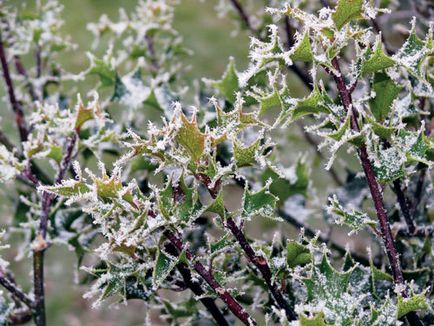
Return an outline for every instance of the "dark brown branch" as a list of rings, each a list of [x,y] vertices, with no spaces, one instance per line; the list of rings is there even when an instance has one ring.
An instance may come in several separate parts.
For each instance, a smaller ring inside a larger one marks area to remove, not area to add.
[[[35,251],[34,249],[33,254],[33,276],[34,290],[35,304],[33,317],[35,322],[36,326],[45,326],[46,324],[45,304],[44,281],[44,250]]]
[[[205,293],[200,284],[192,281],[192,278],[190,270],[186,264],[182,263],[178,263],[177,268],[183,278],[185,286],[189,288],[196,296],[200,297],[205,294]],[[229,326],[229,324],[224,317],[218,306],[217,306],[213,298],[201,297],[203,298],[199,299],[212,316],[218,325],[223,326]],[[167,252],[175,256],[179,256],[179,252],[174,245],[170,243],[166,246]]]
[[[257,32],[253,27],[251,24],[249,17],[245,11],[241,4],[238,0],[230,0],[233,6],[236,10],[242,21],[244,25],[248,30],[254,34],[257,34]]]
[[[37,101],[38,97],[35,92],[34,87],[30,80],[29,76],[19,56],[15,55],[14,57],[15,65],[17,72],[24,77],[26,84],[27,89],[28,87],[29,94],[32,100],[33,101]]]
[[[272,280],[272,273],[266,259],[262,256],[256,254],[252,247],[251,247],[242,230],[230,216],[227,216],[224,221],[225,225],[231,232],[249,260],[260,272],[276,303],[280,308],[285,310],[288,319],[292,320],[296,320],[297,316],[290,306],[285,297],[284,297],[278,284]],[[219,187],[218,181],[215,186],[211,188],[210,179],[203,178],[198,178],[206,187],[211,195],[214,199],[218,196]]]
[[[398,227],[397,235],[403,237],[407,238],[414,237],[419,237],[423,238],[428,237],[433,237],[434,235],[434,227],[432,226],[421,226],[415,227],[414,231],[410,233],[407,228],[399,226]]]
[[[1,285],[10,292],[13,297],[26,305],[30,308],[33,308],[34,303],[32,299],[19,288],[18,287],[15,283],[10,280],[3,269],[0,269],[0,285]]]
[[[263,256],[257,255],[247,240],[242,230],[237,225],[232,217],[227,217],[225,223],[227,227],[232,233],[243,250],[251,263],[253,263],[260,272],[272,295],[278,306],[282,309],[284,309],[288,319],[292,320],[296,320],[297,316],[293,310],[291,309],[287,300],[283,295],[280,287],[277,283],[273,281],[272,277],[272,273],[267,261]]]
[[[3,73],[3,77],[5,82],[10,103],[13,111],[15,115],[15,120],[18,128],[21,141],[26,141],[28,136],[28,129],[26,125],[24,114],[21,106],[16,97],[13,82],[10,73],[3,41],[0,33],[0,59]]]
[[[45,309],[44,280],[44,253],[48,245],[46,238],[49,214],[52,203],[55,197],[51,194],[45,191],[42,195],[42,210],[40,218],[39,234],[37,236],[33,245],[33,257],[34,279],[35,312],[34,316],[35,324],[38,326],[43,326],[46,324]],[[71,163],[73,155],[73,151],[78,137],[77,132],[79,131],[75,129],[73,134],[69,139],[65,154],[61,162],[55,184],[61,183]]]
[[[185,247],[182,241],[179,236],[175,235],[171,230],[165,229],[163,232],[164,236],[176,247],[179,252],[184,252],[188,260],[192,262],[193,267],[198,274],[204,279],[215,292],[225,303],[231,312],[246,325],[257,325],[256,321],[250,316],[247,312],[232,296],[226,289],[221,286],[211,273],[211,272],[206,269],[204,265],[197,261],[195,261],[195,258],[188,248]]]
[[[398,253],[397,253],[383,201],[381,190],[375,176],[374,171],[367,152],[366,145],[364,144],[359,148],[358,152],[371,194],[377,214],[379,220],[381,232],[391,268],[393,277],[396,284],[403,284],[403,276],[400,266]],[[355,131],[360,131],[360,130],[357,120],[358,113],[352,103],[352,99],[343,79],[338,60],[334,57],[332,63],[338,74],[332,74],[337,86],[342,103],[347,111],[351,111],[351,128]]]
[[[398,179],[393,181],[393,188],[397,196],[398,202],[405,221],[407,225],[408,231],[412,235],[415,231],[416,226],[415,225],[412,217],[410,211],[407,199],[402,188],[400,179]]]
[[[400,264],[399,257],[392,234],[383,200],[382,192],[376,179],[374,171],[368,155],[366,145],[363,144],[359,147],[358,152],[371,194],[379,222],[381,234],[383,239],[383,243],[387,254],[395,285],[399,285],[404,284],[404,280]],[[355,131],[360,131],[357,119],[358,113],[352,102],[351,94],[345,84],[339,64],[338,59],[335,57],[332,61],[333,66],[336,70],[338,74],[332,74],[337,86],[340,98],[344,107],[347,111],[351,111],[351,128]],[[421,323],[416,313],[409,313],[407,317],[411,322],[412,325],[419,325]],[[408,292],[406,288],[404,288],[401,294],[404,298],[408,296]]]

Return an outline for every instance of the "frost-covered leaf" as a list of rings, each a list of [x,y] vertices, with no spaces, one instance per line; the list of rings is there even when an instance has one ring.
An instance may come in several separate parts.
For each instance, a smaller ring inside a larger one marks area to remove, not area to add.
[[[390,182],[404,176],[404,169],[405,156],[398,150],[394,147],[385,149],[381,149],[378,153],[373,165],[375,174],[378,180],[382,182]]]
[[[230,233],[226,233],[225,235],[218,240],[210,243],[210,250],[211,254],[215,254],[224,249],[231,246],[232,244],[231,234]]]
[[[24,169],[24,165],[21,163],[19,161],[4,145],[0,144],[0,182],[5,182],[9,181],[13,179]]]
[[[339,0],[336,7],[335,11],[332,16],[335,24],[338,29],[340,29],[346,24],[352,20],[362,18],[362,9],[364,1],[362,0]]]
[[[278,198],[273,195],[269,190],[269,186],[267,185],[261,189],[255,192],[247,189],[245,190],[243,200],[243,211],[242,215],[249,218],[255,215],[259,215],[269,217],[273,217],[275,213],[274,211]]]
[[[341,225],[345,225],[351,228],[350,234],[358,232],[363,229],[367,226],[375,226],[376,222],[369,217],[366,213],[358,211],[353,208],[347,211],[339,202],[335,194],[334,196],[329,198],[329,203],[327,207],[327,212],[335,218],[335,223]]]
[[[310,277],[302,279],[307,289],[307,300],[312,305],[316,305],[323,307],[327,323],[345,325],[351,324],[356,317],[360,306],[361,297],[357,298],[353,298],[348,292],[352,270],[344,272],[339,272],[332,267],[325,254],[324,254],[319,264],[313,264]]]
[[[65,197],[78,196],[78,195],[86,193],[90,191],[90,189],[87,184],[80,180],[67,180],[69,181],[65,181],[58,185],[52,186],[46,186],[41,188],[45,191],[46,191],[57,194],[57,195]]]
[[[162,283],[167,277],[175,267],[179,260],[167,254],[160,250],[158,250],[157,256],[155,262],[153,272],[153,289],[158,289]]]
[[[416,32],[415,21],[415,17],[412,23],[412,28],[408,37],[406,41],[394,57],[397,62],[403,66],[408,69],[408,71],[416,77],[419,75],[419,78],[423,77],[420,70],[421,65],[425,57],[430,53],[432,53],[432,49],[429,49],[421,39],[417,36]]]
[[[257,160],[257,155],[260,155],[261,139],[259,139],[247,146],[243,146],[236,139],[233,144],[233,149],[234,161],[237,167],[241,167],[250,166],[255,164]]]
[[[375,47],[373,51],[370,55],[368,59],[362,63],[362,75],[365,75],[389,68],[395,64],[394,60],[386,54],[384,52],[382,48],[381,38],[378,36]]]
[[[106,87],[115,85],[116,77],[116,72],[112,65],[108,61],[108,59],[102,59],[98,58],[91,54],[88,55],[91,61],[91,66],[88,73],[90,74],[97,75],[100,79],[102,86]]]
[[[206,211],[212,212],[217,214],[222,217],[225,217],[226,215],[226,210],[224,205],[223,192],[219,192],[218,196],[207,206]]]
[[[202,156],[204,152],[205,148],[205,135],[199,130],[195,115],[190,122],[183,113],[180,116],[181,126],[178,130],[176,135],[176,139],[179,144],[184,147],[190,156],[193,161],[199,160]]]
[[[309,33],[306,31],[297,43],[294,45],[293,52],[291,55],[291,60],[296,61],[310,62],[313,60],[313,56],[309,38]]]
[[[316,86],[313,91],[306,97],[302,99],[298,100],[293,108],[289,108],[291,112],[291,120],[295,120],[303,116],[313,114],[317,114],[322,112],[325,113],[331,113],[329,109],[324,104],[325,99],[324,96],[325,96]]]
[[[398,308],[397,318],[399,319],[401,318],[410,312],[415,311],[425,310],[429,308],[429,305],[427,301],[426,294],[424,293],[420,293],[422,294],[414,294],[412,295],[408,298],[404,298],[400,295],[398,295],[398,300],[397,304]]]
[[[376,73],[373,80],[372,88],[375,93],[375,98],[370,101],[371,112],[372,112],[377,121],[382,122],[385,120],[389,113],[393,102],[401,91],[402,87],[396,84],[384,73]]]
[[[236,99],[236,93],[239,89],[238,73],[237,73],[235,65],[235,61],[233,57],[230,57],[229,63],[223,75],[221,80],[215,81],[210,81],[210,84],[219,90],[229,101],[229,102],[234,103]]]

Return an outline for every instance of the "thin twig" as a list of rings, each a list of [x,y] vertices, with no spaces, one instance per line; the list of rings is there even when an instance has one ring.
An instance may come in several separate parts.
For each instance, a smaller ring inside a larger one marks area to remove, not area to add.
[[[393,188],[397,196],[398,202],[405,221],[407,225],[408,230],[410,234],[413,234],[416,228],[415,224],[411,215],[407,199],[402,188],[400,179],[397,179],[393,181]]]
[[[293,320],[297,319],[297,315],[291,308],[287,300],[282,293],[279,286],[272,278],[271,270],[266,260],[263,256],[256,254],[246,238],[243,231],[236,223],[232,217],[226,215],[224,225],[229,229],[237,241],[251,263],[253,263],[260,272],[272,295],[276,303],[280,308],[285,310],[288,319]],[[205,178],[202,174],[202,178],[198,178],[207,188],[211,196],[215,199],[218,194],[219,186],[211,187],[211,178]]]
[[[399,285],[404,284],[404,280],[400,264],[399,257],[392,234],[383,200],[382,192],[378,183],[367,151],[366,144],[363,144],[359,147],[358,152],[371,194],[379,221],[381,233],[391,269],[393,278],[395,285]],[[356,131],[360,131],[357,119],[358,113],[352,102],[351,94],[347,88],[343,78],[338,60],[336,57],[332,60],[332,64],[338,73],[338,74],[331,73],[336,83],[341,100],[344,107],[347,111],[351,111],[351,128]],[[419,324],[421,323],[416,313],[411,313],[407,316],[415,324]],[[408,293],[407,288],[403,288],[401,295],[404,297],[408,297]]]
[[[232,296],[226,289],[221,286],[211,273],[212,272],[208,271],[202,263],[198,262],[190,251],[183,243],[179,236],[175,235],[176,234],[166,228],[163,232],[164,236],[176,247],[179,252],[184,252],[188,260],[192,262],[193,267],[198,274],[205,280],[220,298],[224,301],[227,306],[237,318],[241,320],[244,324],[249,326],[258,324],[256,322],[248,313]]]
[[[398,226],[398,230],[396,234],[399,236],[408,238],[415,237],[419,237],[423,238],[428,237],[433,237],[434,235],[434,227],[432,226],[421,226],[415,227],[414,231],[413,232],[409,232],[407,228],[400,226]],[[394,228],[394,226],[391,227]]]
[[[49,214],[52,203],[55,197],[51,194],[45,191],[42,195],[42,209],[40,219],[39,234],[36,238],[33,248],[34,285],[35,307],[34,321],[37,326],[43,326],[46,324],[45,309],[44,280],[44,254],[45,250],[48,246],[46,239]],[[73,155],[73,151],[78,137],[78,130],[74,130],[73,134],[69,139],[65,154],[61,162],[55,184],[61,183],[71,163]]]
[[[24,77],[26,84],[27,89],[28,87],[29,94],[32,100],[33,101],[37,101],[38,97],[36,93],[33,85],[31,82],[28,74],[27,71],[22,63],[21,59],[19,56],[15,55],[14,57],[15,65],[17,72]]]
[[[15,284],[8,278],[4,270],[0,268],[0,284],[11,293],[12,296],[29,307],[29,308],[33,308],[33,304],[34,304],[33,300],[26,294]]]
[[[249,17],[241,4],[238,0],[230,0],[237,12],[243,22],[243,23],[245,26],[251,33],[256,34],[257,32],[253,27],[251,24]]]
[[[13,82],[10,73],[5,50],[3,42],[0,33],[0,59],[3,73],[3,77],[5,82],[8,94],[10,104],[15,115],[15,119],[19,132],[20,138],[22,142],[26,141],[29,133],[26,124],[25,120],[24,113],[21,106],[16,97]]]
[[[212,316],[218,325],[223,326],[229,326],[229,324],[224,317],[218,306],[215,303],[214,299],[206,297],[202,297],[205,293],[201,286],[198,282],[193,282],[190,270],[185,263],[178,263],[177,268],[183,278],[185,286],[189,288],[196,296],[201,298],[199,299],[209,312]],[[179,256],[179,252],[174,245],[170,243],[171,244],[166,245],[166,248],[169,253],[175,256]]]

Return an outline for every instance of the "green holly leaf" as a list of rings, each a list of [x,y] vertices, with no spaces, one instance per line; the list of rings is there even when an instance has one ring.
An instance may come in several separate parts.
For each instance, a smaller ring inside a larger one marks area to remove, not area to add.
[[[375,98],[370,101],[371,111],[377,121],[382,122],[385,120],[389,113],[393,102],[401,91],[402,87],[396,84],[384,73],[376,73],[373,80],[372,88],[375,93]]]
[[[205,211],[206,211],[218,214],[220,217],[224,218],[226,215],[226,210],[224,204],[223,193],[221,190],[218,195],[207,207]]]
[[[311,47],[309,39],[309,34],[307,30],[300,39],[294,46],[293,48],[293,52],[291,56],[292,61],[312,62],[313,58],[312,50]]]
[[[382,43],[380,38],[378,37],[375,47],[373,51],[368,59],[362,63],[362,69],[361,71],[363,76],[367,75],[367,74],[376,72],[394,66],[395,62],[392,58],[385,54],[382,48]]]
[[[346,24],[352,20],[358,19],[362,18],[362,14],[363,0],[339,0],[335,11],[332,16],[334,22],[336,26],[339,30]]]
[[[376,120],[369,116],[366,117],[375,134],[382,138],[382,139],[389,140],[396,130],[394,127],[389,127],[377,122]]]
[[[111,98],[111,101],[114,102],[119,101],[127,94],[129,94],[129,92],[126,86],[123,82],[119,75],[116,72],[115,77],[115,85],[114,92]]]
[[[377,158],[373,165],[375,174],[377,178],[380,182],[391,182],[405,175],[404,167],[404,163],[406,159],[404,154],[403,154],[394,147],[389,148],[380,150],[377,154]]]
[[[159,288],[159,287],[175,267],[179,260],[165,253],[159,249],[158,251],[153,270],[153,289],[155,290]]]
[[[274,211],[278,198],[273,195],[269,190],[268,184],[256,192],[252,192],[247,189],[245,190],[243,200],[243,210],[242,215],[245,217],[250,217],[254,215],[259,215],[267,217],[274,217],[276,211]]]
[[[155,87],[151,88],[150,93],[146,100],[145,99],[144,104],[149,105],[159,110],[163,111],[166,117],[170,118],[173,112],[173,103],[179,101],[180,97],[170,89],[169,85],[164,83]]]
[[[163,300],[163,303],[166,309],[170,316],[173,320],[177,320],[179,318],[184,318],[194,316],[198,311],[196,301],[194,298],[192,298],[188,300],[179,304],[175,304],[172,302],[167,300]]]
[[[408,37],[406,41],[400,49],[395,56],[397,62],[403,66],[414,76],[420,79],[422,75],[420,70],[422,62],[427,55],[432,52],[425,44],[416,34],[415,21],[412,22],[412,28]]]
[[[324,318],[324,314],[325,313],[321,312],[316,314],[312,317],[307,317],[304,313],[300,314],[299,320],[300,324],[300,326],[325,326],[329,325],[325,322]]]
[[[255,165],[256,161],[257,155],[260,155],[261,143],[261,139],[258,139],[250,145],[244,147],[243,145],[236,140],[234,140],[233,145],[233,158],[235,163],[238,168]]]
[[[222,79],[217,81],[211,81],[211,85],[218,89],[222,95],[223,95],[227,98],[229,102],[234,103],[236,100],[236,93],[239,88],[239,83],[238,74],[236,70],[234,57],[230,57],[230,60],[225,72],[224,73]]]
[[[176,186],[171,179],[168,181],[165,188],[158,193],[157,202],[160,210],[164,217],[171,220],[174,216],[181,221],[185,222],[196,219],[203,209],[203,207],[199,199],[196,185],[194,183],[191,188],[187,186],[182,175]]]
[[[184,114],[180,114],[181,123],[181,127],[179,128],[175,138],[178,143],[185,149],[191,158],[194,162],[198,161],[204,153],[205,147],[205,135],[199,130],[195,115],[192,119],[192,121],[189,121]]]
[[[266,116],[272,109],[277,108],[283,111],[287,105],[285,103],[285,99],[289,97],[289,89],[285,86],[282,88],[273,85],[273,92],[262,96],[254,95],[253,96],[258,103],[259,103],[260,107],[258,115],[260,117]]]
[[[312,266],[311,275],[303,280],[307,290],[307,299],[310,305],[317,305],[325,308],[328,312],[326,317],[326,321],[331,324],[351,325],[352,321],[356,316],[356,312],[357,301],[363,298],[355,298],[348,294],[349,288],[350,280],[353,269],[344,272],[340,272],[334,269],[330,264],[326,255],[324,253],[321,262]]]
[[[60,184],[52,186],[44,186],[39,188],[43,190],[64,197],[69,197],[81,195],[91,191],[91,189],[81,180],[69,180]]]
[[[322,112],[327,113],[332,113],[325,105],[326,100],[323,93],[315,86],[313,90],[307,97],[298,100],[293,108],[290,108],[291,112],[291,120],[293,121],[297,119],[306,115],[317,114]]]
[[[224,236],[217,241],[210,243],[210,251],[212,255],[213,255],[230,246],[233,244],[232,237],[230,233],[226,233]]]
[[[369,217],[366,213],[361,212],[354,209],[346,210],[339,202],[336,195],[332,195],[334,196],[329,198],[329,204],[327,207],[327,212],[335,218],[335,223],[339,225],[345,225],[351,228],[350,236],[352,233],[356,233],[363,229],[367,226],[375,226],[376,222]]]
[[[429,304],[428,304],[425,292],[420,294],[414,295],[412,295],[408,298],[404,298],[400,295],[398,295],[397,304],[398,309],[397,316],[398,320],[410,312],[425,310],[429,308]]]
[[[101,84],[104,87],[112,86],[116,83],[115,82],[117,75],[115,70],[109,64],[109,63],[102,59],[100,59],[91,54],[87,53],[91,61],[91,68],[90,68],[88,73],[91,74],[96,75],[100,78]]]
[[[287,263],[288,267],[293,268],[300,265],[305,265],[311,262],[312,261],[312,257],[309,249],[304,246],[301,244],[293,240],[289,240],[287,243]]]

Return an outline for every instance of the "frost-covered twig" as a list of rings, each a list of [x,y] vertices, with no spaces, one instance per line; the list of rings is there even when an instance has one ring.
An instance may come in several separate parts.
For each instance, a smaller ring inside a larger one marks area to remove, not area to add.
[[[177,264],[177,268],[183,278],[185,285],[197,296],[202,303],[207,309],[214,319],[218,325],[225,326],[229,325],[218,306],[215,303],[214,299],[206,297],[202,297],[205,293],[200,284],[192,280],[192,276],[189,267],[184,263],[181,262]],[[173,244],[169,244],[165,247],[169,253],[175,256],[179,256],[179,252]]]
[[[15,284],[8,277],[3,269],[4,268],[0,268],[0,284],[10,292],[14,298],[18,299],[18,300],[26,305],[30,308],[33,308],[34,303],[32,299],[26,294]]]
[[[21,106],[16,97],[14,86],[11,77],[5,49],[3,41],[0,33],[0,60],[3,72],[3,76],[6,86],[10,103],[15,115],[15,120],[18,128],[21,141],[26,141],[28,136],[28,129],[25,120],[24,113]]]
[[[239,227],[231,216],[227,216],[224,222],[225,226],[229,229],[251,263],[253,263],[260,272],[276,303],[281,309],[284,309],[288,319],[292,320],[297,319],[297,316],[290,306],[287,300],[284,296],[279,286],[272,278],[272,273],[267,261],[263,256],[256,254],[246,238],[242,229]],[[210,183],[205,181],[208,179],[201,178],[199,180],[203,182],[211,195],[215,200],[218,194],[218,190],[216,191],[215,187],[212,187]]]
[[[256,322],[248,313],[232,296],[225,288],[223,288],[210,272],[205,267],[202,263],[198,262],[188,248],[186,248],[181,239],[171,231],[166,229],[163,233],[170,242],[176,247],[179,252],[184,252],[188,260],[192,262],[194,268],[199,275],[204,279],[220,298],[224,301],[227,306],[244,324],[249,326],[258,324]]]
[[[44,254],[45,250],[48,246],[46,240],[48,221],[51,206],[55,196],[45,191],[42,193],[42,209],[40,218],[39,233],[33,246],[34,291],[35,299],[35,312],[34,316],[36,325],[46,325],[45,308],[44,281]],[[71,163],[75,146],[78,136],[78,130],[74,130],[74,132],[68,141],[66,151],[60,165],[59,171],[56,180],[56,184],[59,184],[63,179]]]
[[[362,144],[359,148],[358,153],[368,184],[374,204],[380,226],[381,233],[391,269],[394,282],[396,286],[400,286],[404,284],[404,279],[400,264],[399,255],[396,248],[386,210],[384,205],[382,192],[375,176],[374,170],[368,155],[366,144]],[[351,96],[342,75],[338,59],[336,57],[332,60],[332,64],[337,73],[331,73],[336,83],[341,100],[344,107],[347,111],[351,111],[351,128],[356,131],[360,131],[357,119],[358,113],[353,104]],[[408,318],[412,320],[415,325],[419,325],[421,323],[416,313],[412,312],[408,314]],[[408,290],[404,285],[401,289],[401,295],[408,298]]]

